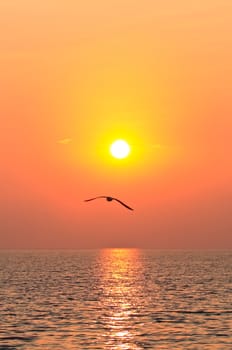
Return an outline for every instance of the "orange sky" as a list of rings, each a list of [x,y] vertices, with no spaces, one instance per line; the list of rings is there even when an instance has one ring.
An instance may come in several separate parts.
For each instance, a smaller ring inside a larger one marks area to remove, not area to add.
[[[0,164],[0,248],[88,248],[111,247],[186,248],[232,248],[232,243],[232,136],[232,2],[228,0],[165,0],[161,1],[103,0],[78,1],[74,0],[0,1]],[[108,147],[115,138],[125,138],[132,146],[131,156],[123,161],[110,158]],[[82,199],[101,194],[117,196],[136,209],[131,212],[116,204],[103,201],[84,203]]]

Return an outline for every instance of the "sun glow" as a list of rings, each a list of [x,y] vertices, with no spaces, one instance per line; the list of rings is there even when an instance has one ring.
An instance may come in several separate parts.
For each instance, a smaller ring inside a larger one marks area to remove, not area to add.
[[[130,147],[126,141],[122,140],[116,140],[110,147],[110,152],[112,155],[114,157],[118,159],[122,159],[128,156],[130,152]]]

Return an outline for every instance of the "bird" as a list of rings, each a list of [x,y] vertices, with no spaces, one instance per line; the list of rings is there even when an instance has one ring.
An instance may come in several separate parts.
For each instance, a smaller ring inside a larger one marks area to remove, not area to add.
[[[134,210],[134,209],[130,207],[120,200],[116,198],[109,196],[98,196],[96,197],[84,200],[86,202],[94,200],[100,198],[105,198],[108,202],[109,200],[109,202],[114,200],[118,202],[125,207],[130,210]]]

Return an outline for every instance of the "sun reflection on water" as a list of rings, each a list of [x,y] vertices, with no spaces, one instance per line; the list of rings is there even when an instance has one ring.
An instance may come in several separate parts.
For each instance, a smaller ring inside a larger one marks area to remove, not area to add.
[[[135,343],[136,331],[134,324],[140,303],[139,301],[140,295],[137,280],[141,272],[141,259],[138,260],[139,250],[133,249],[109,249],[101,251],[101,259],[104,260],[103,268],[102,281],[103,292],[102,301],[105,310],[107,310],[104,316],[104,320],[106,331],[105,335],[107,344],[111,349],[143,349]]]

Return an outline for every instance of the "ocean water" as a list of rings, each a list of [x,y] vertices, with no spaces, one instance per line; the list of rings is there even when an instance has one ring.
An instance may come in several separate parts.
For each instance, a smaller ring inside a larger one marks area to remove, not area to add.
[[[172,349],[232,349],[232,251],[166,251],[122,249],[107,249],[92,251],[0,251],[0,349],[43,349],[69,349],[100,349]]]

